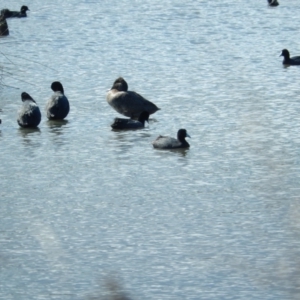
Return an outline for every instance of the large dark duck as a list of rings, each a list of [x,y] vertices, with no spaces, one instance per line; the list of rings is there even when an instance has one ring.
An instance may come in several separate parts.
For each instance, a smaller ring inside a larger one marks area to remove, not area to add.
[[[121,118],[115,118],[114,123],[110,126],[114,129],[137,129],[144,128],[145,124],[145,121],[149,122],[149,113],[147,112],[142,112],[139,117],[138,120],[127,119]]]
[[[282,63],[285,65],[300,65],[300,56],[290,57],[290,54],[288,50],[287,49],[283,49],[281,55],[279,55],[284,57],[284,59]]]
[[[26,12],[30,10],[29,9],[27,6],[22,6],[20,10],[21,11],[11,11],[8,9],[2,9],[1,11],[1,15],[4,15],[5,18],[10,18],[17,17],[15,18],[27,17],[27,16]]]
[[[279,5],[278,1],[276,0],[268,0],[268,2],[269,6],[270,6],[274,7]]]
[[[149,101],[137,93],[133,91],[128,91],[128,86],[126,81],[122,77],[118,77],[115,81],[112,87],[108,92],[106,98],[107,102],[119,113],[126,116],[134,119],[138,118],[143,111],[147,111],[150,114],[156,113],[155,112],[160,109],[153,103]]]
[[[9,35],[9,31],[7,22],[5,17],[1,12],[0,19],[0,36],[5,36]]]
[[[62,85],[60,82],[56,81],[52,83],[51,88],[54,92],[54,93],[47,102],[46,106],[47,118],[50,120],[61,120],[65,118],[68,114],[70,109],[69,104],[69,102],[67,98],[64,94],[64,90]]]
[[[19,109],[19,113],[17,121],[19,125],[20,126],[25,128],[29,127],[33,127],[33,128],[38,126],[41,120],[41,113],[39,108],[35,101],[28,93],[24,92],[21,95],[21,97],[23,104],[20,110]]]
[[[179,129],[177,135],[177,139],[170,137],[164,136],[160,136],[155,140],[152,143],[153,147],[159,149],[171,149],[188,148],[190,147],[189,143],[185,140],[186,137],[190,137],[186,130],[184,129]]]

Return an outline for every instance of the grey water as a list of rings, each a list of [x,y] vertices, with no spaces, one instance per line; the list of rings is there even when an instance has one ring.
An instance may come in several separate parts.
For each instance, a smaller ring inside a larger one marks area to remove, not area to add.
[[[283,48],[289,49],[292,55],[300,55],[299,21],[300,2],[295,0],[281,1],[277,8],[268,8],[267,1],[255,0],[193,1],[121,0],[85,1],[29,0],[25,3],[13,0],[8,2],[0,1],[1,8],[7,7],[14,10],[25,4],[29,7],[28,18],[8,20],[10,35],[0,39],[1,88],[0,93],[0,201],[0,299],[103,299],[109,295],[105,281],[114,278],[131,299],[300,299],[300,95],[299,90],[300,66],[283,67],[280,53]],[[155,103],[161,110],[151,116],[150,123],[145,129],[125,132],[111,130],[110,125],[118,114],[106,103],[105,94],[118,76],[124,76],[130,88]],[[52,92],[49,85],[57,80],[62,82],[72,109],[65,122],[47,121],[44,107]],[[20,129],[16,121],[23,90],[36,100],[42,111],[42,121],[37,130]],[[159,135],[175,136],[180,127],[188,130],[191,148],[180,151],[155,151],[150,143]]]

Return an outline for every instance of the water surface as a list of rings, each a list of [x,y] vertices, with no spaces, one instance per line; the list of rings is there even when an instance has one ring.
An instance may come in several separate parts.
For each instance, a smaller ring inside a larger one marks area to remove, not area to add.
[[[300,124],[299,67],[283,68],[279,55],[283,48],[288,48],[292,55],[300,55],[299,25],[300,2],[292,0],[274,9],[268,7],[264,1],[167,1],[86,1],[74,0],[65,2],[32,0],[26,3],[30,9],[27,19],[9,19],[10,36],[1,40],[2,86],[0,97],[0,146],[0,299],[87,299],[94,295],[104,298],[107,289],[104,284],[106,278],[114,277],[133,299],[299,299],[299,230]],[[111,130],[110,125],[118,114],[106,103],[105,94],[118,76],[124,76],[130,87],[158,105],[162,109],[151,117],[149,126],[142,130],[120,132]],[[51,93],[50,82],[60,80],[71,103],[71,111],[65,122],[47,122],[44,106]],[[42,111],[42,122],[36,130],[19,129],[16,120],[23,90],[29,93],[38,103]],[[191,137],[191,149],[180,151],[156,151],[150,143],[160,134],[175,136],[178,128],[186,128]],[[12,0],[8,8],[18,9],[20,3]]]

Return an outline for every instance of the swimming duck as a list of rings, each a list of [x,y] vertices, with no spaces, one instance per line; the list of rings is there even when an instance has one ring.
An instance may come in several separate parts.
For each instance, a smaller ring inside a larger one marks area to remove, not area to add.
[[[274,6],[274,7],[279,5],[278,1],[276,0],[268,0],[269,6]]]
[[[281,55],[279,55],[284,57],[284,59],[282,63],[285,65],[300,65],[300,56],[291,57],[290,59],[290,54],[288,50],[287,49],[283,49]]]
[[[65,118],[68,114],[70,109],[69,104],[69,102],[67,98],[64,94],[64,90],[62,85],[60,82],[56,81],[51,84],[51,88],[54,92],[55,93],[51,96],[46,105],[47,118],[50,120],[61,120]]]
[[[145,111],[146,112],[142,112],[139,117],[138,120],[127,119],[119,118],[115,118],[114,123],[110,126],[114,129],[135,129],[144,128],[145,124],[145,120],[146,121],[148,122],[149,118],[149,113]]]
[[[24,92],[21,94],[21,98],[23,102],[23,104],[20,110],[19,111],[18,119],[17,120],[18,124],[22,127],[37,127],[39,124],[41,120],[41,113],[39,108],[35,101],[28,93]]]
[[[119,113],[131,118],[138,118],[143,111],[147,111],[150,114],[156,113],[155,112],[160,109],[153,103],[149,101],[137,93],[133,91],[128,91],[128,84],[122,77],[118,77],[115,81],[112,87],[108,92],[106,98],[107,102]]]
[[[26,11],[29,11],[29,9],[28,7],[23,5],[20,10],[21,11],[11,11],[8,9],[2,9],[1,11],[1,15],[4,15],[5,18],[18,17],[16,18],[27,17]]]
[[[171,137],[163,136],[158,136],[157,139],[152,142],[153,147],[159,149],[173,149],[184,148],[188,148],[190,147],[189,143],[185,140],[186,137],[190,137],[186,130],[187,129],[179,129],[177,135],[177,139]]]
[[[9,35],[9,31],[7,22],[5,17],[1,12],[0,19],[0,36],[5,36]]]

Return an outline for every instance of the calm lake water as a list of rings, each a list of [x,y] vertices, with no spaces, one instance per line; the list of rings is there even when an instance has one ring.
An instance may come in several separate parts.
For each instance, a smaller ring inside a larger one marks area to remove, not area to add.
[[[280,1],[278,8],[269,8],[264,0],[185,1],[131,1],[29,0],[25,3],[13,0],[8,2],[0,1],[1,6],[16,10],[23,4],[29,5],[28,19],[8,19],[10,36],[1,39],[0,63],[2,67],[0,98],[0,148],[0,299],[61,299],[65,300],[106,299],[108,289],[105,282],[113,277],[132,299],[300,299],[300,104],[300,67],[283,68],[280,53],[283,48],[289,49],[292,55],[300,55],[299,21],[300,4],[298,0]],[[159,106],[161,110],[151,116],[150,124],[143,130],[122,132],[111,130],[110,125],[118,114],[105,101],[106,92],[119,75],[126,79],[131,90],[135,90]],[[45,105],[52,92],[49,85],[56,80],[62,81],[72,108],[66,122],[50,122],[46,120]],[[37,130],[21,130],[16,121],[23,90],[36,100],[42,111],[42,122]],[[155,151],[150,143],[160,134],[175,136],[179,128],[186,128],[191,137],[189,151]]]

